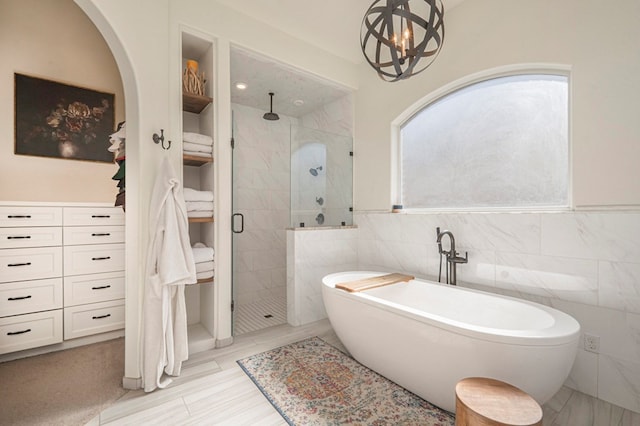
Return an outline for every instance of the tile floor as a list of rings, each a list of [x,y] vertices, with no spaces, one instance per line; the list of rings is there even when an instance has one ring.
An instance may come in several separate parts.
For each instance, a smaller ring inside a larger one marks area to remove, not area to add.
[[[282,298],[271,297],[273,298],[264,298],[255,302],[246,304],[237,304],[234,319],[234,335],[237,336],[250,332],[278,325],[287,323],[286,300]]]
[[[192,356],[183,366],[183,372],[167,389],[146,394],[141,390],[131,391],[115,404],[104,411],[90,422],[88,426],[112,425],[287,425],[253,383],[236,364],[236,360],[312,336],[318,336],[340,349],[345,350],[326,319],[315,323],[299,327],[292,327],[286,324],[236,336],[234,344],[228,347],[204,352]],[[544,407],[544,426],[640,426],[640,415],[567,388],[563,388]]]

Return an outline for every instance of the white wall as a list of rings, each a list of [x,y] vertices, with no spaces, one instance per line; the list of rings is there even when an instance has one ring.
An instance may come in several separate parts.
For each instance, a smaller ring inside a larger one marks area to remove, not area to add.
[[[571,67],[571,127],[574,204],[579,207],[593,206],[640,205],[640,173],[636,164],[640,155],[640,128],[637,124],[637,113],[640,109],[640,59],[636,53],[640,30],[636,20],[640,14],[640,3],[634,0],[619,0],[614,5],[604,2],[570,0],[561,2],[546,0],[531,2],[503,0],[476,0],[464,2],[445,15],[446,37],[440,55],[427,70],[405,81],[394,83],[383,82],[369,65],[363,64],[359,71],[359,89],[356,105],[355,210],[388,210],[391,205],[390,123],[415,102],[444,85],[468,75],[492,68],[521,63],[542,63],[563,64]]]
[[[146,258],[148,207],[152,187],[161,157],[167,155],[176,169],[181,170],[181,159],[179,147],[181,98],[180,87],[180,28],[184,25],[216,41],[217,67],[214,80],[216,105],[215,141],[221,145],[217,148],[216,169],[216,189],[219,203],[215,229],[227,230],[223,235],[216,231],[217,248],[216,259],[216,290],[219,296],[215,309],[217,321],[222,331],[215,338],[224,339],[230,336],[231,242],[230,238],[231,174],[231,153],[227,143],[231,135],[230,79],[229,53],[230,44],[235,43],[349,87],[356,87],[356,70],[351,64],[319,49],[314,48],[275,29],[230,10],[213,1],[197,0],[75,0],[101,31],[113,52],[121,73],[126,96],[127,123],[127,306],[125,380],[131,386],[140,375],[138,338],[140,333],[141,295],[144,284],[144,268],[140,267]],[[151,142],[151,134],[165,128],[165,135],[174,142],[174,149],[163,151]]]
[[[0,0],[0,88],[0,155],[0,200],[11,201],[39,201],[114,202],[118,190],[112,178],[118,167],[114,164],[20,155],[14,155],[14,72],[115,94],[115,125],[125,117],[123,88],[118,68],[112,54],[100,33],[77,5],[71,0]],[[104,140],[105,151],[110,141]]]
[[[410,272],[429,277],[437,276],[438,258],[435,242],[435,226],[447,228],[455,234],[460,250],[469,250],[470,264],[459,266],[460,279],[470,286],[507,293],[549,304],[576,317],[585,332],[600,336],[601,348],[598,354],[585,351],[582,345],[567,385],[634,411],[640,411],[640,371],[638,338],[640,281],[640,169],[636,166],[640,153],[640,127],[636,123],[640,106],[640,56],[634,53],[638,51],[640,3],[634,0],[623,0],[610,4],[579,0],[530,2],[501,0],[465,1],[445,16],[446,35],[443,50],[430,68],[408,80],[396,83],[382,82],[367,64],[360,66],[359,91],[356,100],[355,179],[355,222],[359,227],[358,248],[359,268]],[[371,211],[388,211],[393,201],[391,123],[425,96],[460,79],[479,72],[523,63],[560,65],[570,67],[570,127],[574,208],[590,210],[582,213],[484,213],[376,214]]]

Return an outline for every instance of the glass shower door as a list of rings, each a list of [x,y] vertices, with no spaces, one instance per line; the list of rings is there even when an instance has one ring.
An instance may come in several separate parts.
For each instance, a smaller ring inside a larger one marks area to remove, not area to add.
[[[302,227],[343,226],[353,224],[352,209],[352,138],[348,136],[335,134],[321,130],[292,125],[291,132],[291,227]]]
[[[237,175],[240,171],[237,162],[237,151],[235,148],[236,122],[233,110],[232,111],[231,141],[232,147],[232,273],[232,279],[231,283],[232,287],[232,316],[231,321],[232,335],[235,335],[236,313],[236,302],[237,283],[236,264],[238,256],[238,247],[239,245],[238,236],[244,232],[244,215],[238,211],[238,193],[236,184],[239,178]]]

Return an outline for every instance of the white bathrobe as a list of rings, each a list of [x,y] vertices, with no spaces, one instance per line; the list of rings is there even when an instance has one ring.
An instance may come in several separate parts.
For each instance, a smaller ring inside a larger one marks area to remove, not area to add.
[[[182,362],[188,359],[187,324],[184,285],[196,282],[195,264],[189,240],[188,221],[181,184],[169,162],[165,156],[158,173],[150,202],[150,236],[146,269],[144,293],[143,321],[142,379],[145,392],[166,387],[172,380],[162,377],[163,371],[172,376],[180,375]]]

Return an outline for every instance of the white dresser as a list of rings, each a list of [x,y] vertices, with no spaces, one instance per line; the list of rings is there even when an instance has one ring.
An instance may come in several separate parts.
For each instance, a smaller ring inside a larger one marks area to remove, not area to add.
[[[125,259],[124,236],[124,214],[120,208],[103,206],[61,205],[31,205],[8,205],[4,202],[0,207],[0,354],[54,344],[76,338],[124,328],[124,271]]]

